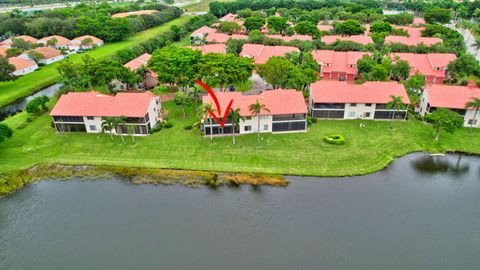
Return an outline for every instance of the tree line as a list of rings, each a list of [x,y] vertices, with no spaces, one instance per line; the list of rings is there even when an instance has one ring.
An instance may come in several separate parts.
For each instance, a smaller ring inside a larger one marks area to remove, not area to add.
[[[96,5],[82,3],[72,8],[62,8],[42,12],[42,13],[30,15],[24,12],[16,11],[8,13],[0,14],[0,33],[3,33],[5,38],[17,35],[30,35],[37,38],[40,38],[52,35],[59,35],[70,39],[84,35],[92,35],[100,38],[107,42],[112,41],[118,41],[122,40],[135,32],[159,25],[178,17],[182,14],[181,9],[158,4],[143,5],[141,6],[134,4],[123,7],[113,7],[105,3]],[[131,16],[124,18],[112,18],[111,15],[120,12],[134,11],[141,9],[154,9],[160,11],[152,14],[145,14],[138,16]]]

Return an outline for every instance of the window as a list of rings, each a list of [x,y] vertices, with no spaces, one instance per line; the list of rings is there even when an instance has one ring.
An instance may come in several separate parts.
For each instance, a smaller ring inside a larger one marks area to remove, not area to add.
[[[262,120],[268,119],[268,116],[260,116],[260,119],[264,119]]]
[[[469,119],[468,124],[469,125],[476,125],[477,124],[477,120]]]
[[[244,126],[244,130],[245,132],[250,131],[251,131],[251,126]]]
[[[263,125],[263,130],[268,130],[268,125]]]
[[[96,131],[97,130],[95,125],[90,125],[89,127],[91,131]]]
[[[352,107],[356,107],[357,104],[355,103],[351,103],[350,106]]]
[[[365,118],[369,118],[371,115],[371,113],[369,112],[365,112]]]
[[[90,116],[87,116],[87,120],[94,120],[94,117]]]
[[[159,100],[156,100],[156,104],[158,105],[159,104]]]
[[[351,118],[355,118],[356,114],[355,112],[348,112],[348,117]]]
[[[246,119],[247,120],[251,120],[253,118],[251,116],[247,116]]]
[[[370,103],[366,103],[365,106],[367,107],[371,107],[373,105]]]

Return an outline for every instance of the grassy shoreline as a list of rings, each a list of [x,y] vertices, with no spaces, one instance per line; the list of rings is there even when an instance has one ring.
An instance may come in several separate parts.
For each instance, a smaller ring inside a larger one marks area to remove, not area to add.
[[[37,165],[31,168],[12,172],[0,175],[0,196],[7,195],[33,183],[47,179],[64,180],[68,180],[77,177],[88,179],[93,179],[115,177],[115,176],[125,178],[135,184],[171,185],[176,184],[191,187],[198,187],[207,186],[213,188],[225,185],[235,186],[244,185],[260,186],[264,185],[284,187],[290,183],[283,176],[250,174],[212,172],[185,170],[159,169],[131,167],[105,166],[66,165],[60,164],[48,164],[46,165]]]
[[[0,108],[12,103],[41,90],[43,88],[54,84],[61,78],[56,68],[59,63],[54,63],[49,65],[41,67],[41,69],[23,76],[14,81],[4,82],[0,82]],[[68,58],[73,62],[80,62],[82,57],[87,54],[95,58],[100,58],[112,56],[119,50],[127,48],[140,43],[154,36],[162,33],[168,31],[172,25],[180,25],[186,23],[191,16],[183,16],[159,26],[139,32],[123,41],[108,43],[102,46],[84,53],[72,55]]]

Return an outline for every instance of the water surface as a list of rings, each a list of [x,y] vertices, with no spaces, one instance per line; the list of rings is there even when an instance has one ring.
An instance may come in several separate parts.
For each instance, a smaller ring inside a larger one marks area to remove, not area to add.
[[[337,269],[341,270],[356,269],[420,269],[480,269],[480,158],[451,156],[433,158],[423,154],[415,154],[400,159],[384,171],[371,175],[347,178],[313,178],[289,177],[291,184],[286,188],[263,187],[257,190],[247,185],[239,188],[197,189],[175,186],[134,185],[122,179],[92,181],[79,179],[70,181],[45,181],[29,186],[10,196],[0,199],[0,269],[233,269]]]

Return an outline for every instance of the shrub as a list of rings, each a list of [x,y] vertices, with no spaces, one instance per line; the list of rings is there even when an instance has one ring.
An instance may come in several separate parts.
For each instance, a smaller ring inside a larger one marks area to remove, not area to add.
[[[192,125],[189,124],[185,126],[184,129],[187,130],[191,130],[192,129]]]
[[[172,128],[173,126],[173,124],[169,122],[166,122],[164,125],[165,128]]]
[[[340,145],[346,144],[345,143],[345,139],[343,135],[337,134],[333,134],[335,135],[328,135],[324,137],[324,141],[329,144]]]
[[[153,128],[149,130],[149,134],[153,134],[158,132],[162,129],[162,125],[159,121],[156,126]]]

